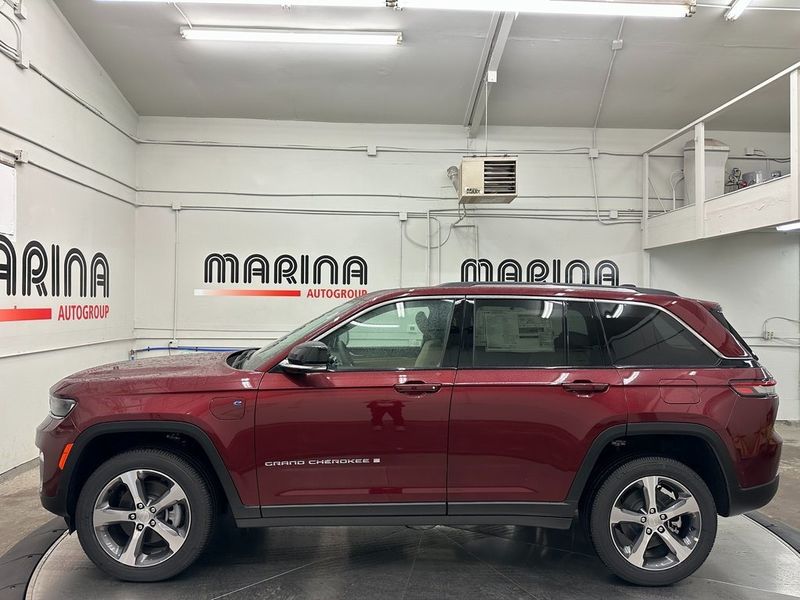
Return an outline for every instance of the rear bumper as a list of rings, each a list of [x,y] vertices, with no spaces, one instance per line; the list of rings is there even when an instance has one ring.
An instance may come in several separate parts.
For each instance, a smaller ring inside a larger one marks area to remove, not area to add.
[[[765,484],[748,488],[744,488],[736,487],[729,490],[729,500],[730,502],[728,514],[723,516],[731,516],[740,514],[755,510],[764,506],[770,502],[776,494],[779,484],[779,476],[776,476],[773,480]]]

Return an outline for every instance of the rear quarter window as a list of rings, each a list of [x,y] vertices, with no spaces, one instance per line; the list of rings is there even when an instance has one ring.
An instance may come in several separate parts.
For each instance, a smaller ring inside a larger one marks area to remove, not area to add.
[[[676,319],[660,309],[648,306],[605,302],[599,302],[598,307],[611,354],[617,366],[656,367],[689,367],[714,366],[719,363],[719,357],[692,332],[685,327]]]

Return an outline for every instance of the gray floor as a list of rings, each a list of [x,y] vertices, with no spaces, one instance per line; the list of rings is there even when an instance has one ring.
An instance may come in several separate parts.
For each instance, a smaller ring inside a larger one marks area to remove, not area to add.
[[[223,529],[199,563],[175,580],[154,584],[123,584],[104,575],[85,557],[75,535],[62,538],[35,575],[28,592],[28,599],[118,599],[155,598],[259,598],[346,599],[479,598],[483,599],[548,598],[592,599],[605,598],[712,598],[769,600],[775,598],[800,598],[800,556],[772,534],[746,517],[721,519],[717,543],[707,562],[694,576],[671,588],[649,589],[630,586],[610,575],[580,537],[572,533],[513,527],[436,528],[421,530],[398,527],[274,528],[263,530]]]

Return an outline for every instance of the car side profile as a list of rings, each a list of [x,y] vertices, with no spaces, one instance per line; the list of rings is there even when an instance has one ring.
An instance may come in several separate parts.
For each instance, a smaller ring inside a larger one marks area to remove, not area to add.
[[[199,557],[221,515],[229,512],[239,527],[348,525],[499,524],[566,529],[580,525],[611,572],[639,585],[668,585],[693,573],[709,555],[716,536],[717,517],[735,515],[767,504],[777,491],[781,441],[774,428],[778,404],[774,381],[714,302],[687,299],[665,291],[624,287],[462,283],[371,293],[344,304],[261,349],[138,360],[102,366],[67,377],[51,388],[50,414],[37,430],[44,507],[67,520],[90,559],[111,576],[130,581],[158,581],[177,575]]]

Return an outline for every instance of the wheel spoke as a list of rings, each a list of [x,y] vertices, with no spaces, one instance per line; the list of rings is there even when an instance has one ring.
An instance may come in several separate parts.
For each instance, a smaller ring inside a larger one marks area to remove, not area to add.
[[[157,520],[155,526],[151,527],[168,545],[172,553],[177,552],[184,543],[185,539],[177,530],[162,522]]]
[[[139,478],[139,471],[129,471],[119,476],[121,481],[126,485],[133,499],[134,505],[142,504],[146,504],[146,499],[143,487],[142,482]]]
[[[616,506],[612,510],[610,517],[611,524],[626,523],[640,523],[644,513],[639,513]]]
[[[683,562],[691,553],[693,549],[685,544],[683,541],[676,536],[667,528],[664,533],[657,534],[664,543],[672,554],[674,554],[679,562]]]
[[[644,566],[645,552],[653,535],[652,529],[651,533],[647,533],[647,529],[643,528],[639,537],[634,544],[630,554],[627,556],[627,560],[636,566],[640,568]]]
[[[144,529],[140,530],[134,528],[127,544],[120,555],[118,560],[122,563],[128,566],[137,566],[137,561],[141,555]]]
[[[699,505],[693,496],[686,496],[680,498],[661,512],[666,515],[668,521],[685,514],[690,514],[699,513],[700,511]]]
[[[178,485],[174,485],[159,498],[150,505],[155,508],[157,513],[181,501],[186,501],[186,496],[182,489]]]
[[[125,510],[115,509],[108,507],[95,509],[93,516],[93,522],[95,527],[99,527],[126,522],[129,522],[130,510]]]
[[[643,493],[646,510],[650,513],[658,511],[657,502],[657,488],[659,481],[659,477],[655,476],[650,476],[642,478]]]

